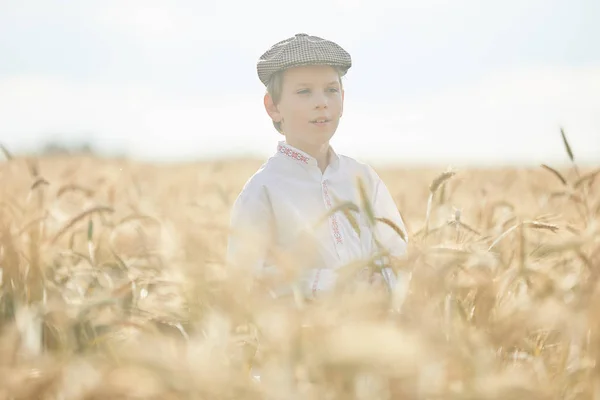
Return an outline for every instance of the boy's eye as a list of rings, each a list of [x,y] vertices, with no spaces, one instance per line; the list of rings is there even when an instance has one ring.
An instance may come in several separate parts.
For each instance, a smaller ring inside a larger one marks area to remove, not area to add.
[[[301,94],[305,94],[310,93],[310,89],[302,89],[300,90],[299,90],[295,93]],[[339,91],[339,89],[335,88],[330,88],[326,90],[329,92],[334,93],[340,92]]]
[[[302,89],[297,91],[298,94],[306,94],[310,93],[310,90],[308,89]],[[335,93],[339,92],[339,89],[335,88],[328,88],[327,91],[330,92]]]

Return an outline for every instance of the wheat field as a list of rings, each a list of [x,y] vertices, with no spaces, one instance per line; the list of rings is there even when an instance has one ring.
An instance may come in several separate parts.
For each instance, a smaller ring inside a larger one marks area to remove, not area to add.
[[[0,399],[556,399],[600,399],[600,313],[594,307],[600,299],[600,192],[596,169],[567,164],[557,170],[545,167],[531,168],[465,169],[447,173],[441,168],[377,169],[391,191],[404,218],[410,239],[408,256],[393,268],[412,273],[407,297],[391,296],[380,288],[349,284],[315,302],[272,301],[259,294],[244,275],[226,270],[223,263],[230,207],[245,181],[262,161],[244,160],[171,165],[157,165],[84,156],[32,158],[6,154],[7,160],[0,162]],[[252,370],[261,370],[260,382],[252,377]]]

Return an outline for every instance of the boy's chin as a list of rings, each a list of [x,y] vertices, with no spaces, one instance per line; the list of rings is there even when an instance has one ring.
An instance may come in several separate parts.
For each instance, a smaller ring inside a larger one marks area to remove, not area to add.
[[[335,132],[331,134],[315,135],[316,136],[310,139],[309,142],[310,144],[315,146],[328,145],[331,140],[334,136]]]
[[[327,141],[331,139],[336,133],[336,129],[332,129],[334,130],[325,131],[321,131],[311,132],[311,136],[314,140],[319,141]]]
[[[307,132],[300,135],[285,135],[288,140],[293,141],[300,141],[314,144],[326,142],[332,138],[335,134],[335,132]]]

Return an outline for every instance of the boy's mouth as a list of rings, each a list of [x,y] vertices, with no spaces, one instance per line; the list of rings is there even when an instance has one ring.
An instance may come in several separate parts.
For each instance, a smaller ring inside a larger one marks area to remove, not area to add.
[[[310,121],[311,123],[316,124],[321,124],[330,122],[330,119],[320,118],[315,120]]]

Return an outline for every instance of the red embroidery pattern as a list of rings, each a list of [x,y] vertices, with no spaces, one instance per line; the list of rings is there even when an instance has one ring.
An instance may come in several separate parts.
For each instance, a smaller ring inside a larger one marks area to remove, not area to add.
[[[338,244],[342,244],[343,242],[341,233],[339,229],[337,218],[336,214],[333,214],[330,218],[335,239]],[[326,204],[329,210],[332,206],[332,204],[329,195],[327,186],[325,182],[323,182],[323,188]]]
[[[302,162],[306,164],[308,164],[309,158],[305,156],[294,150],[287,147],[282,144],[278,144],[278,151],[283,154],[291,158]]]
[[[319,275],[320,277],[321,270],[319,269],[316,274],[313,283],[312,288],[313,296],[316,292],[317,290],[317,286],[319,279]]]

